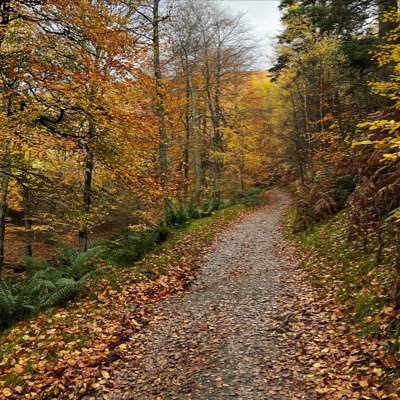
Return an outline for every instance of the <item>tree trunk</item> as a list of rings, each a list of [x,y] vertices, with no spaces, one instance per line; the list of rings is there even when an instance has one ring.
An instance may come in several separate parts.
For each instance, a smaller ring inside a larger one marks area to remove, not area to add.
[[[201,183],[200,168],[199,145],[199,136],[197,127],[196,114],[196,97],[194,91],[190,74],[189,73],[188,79],[191,98],[191,128],[193,137],[194,155],[194,164],[195,186],[195,199],[196,203],[200,203],[201,191]]]
[[[23,198],[24,215],[25,237],[25,248],[24,255],[27,256],[32,257],[33,253],[33,242],[34,236],[33,238],[32,221],[32,210],[31,195],[30,191],[28,187],[24,186],[22,194]]]
[[[154,71],[157,101],[156,108],[156,112],[159,123],[159,133],[160,139],[159,154],[160,166],[161,182],[164,187],[167,183],[167,169],[168,165],[167,158],[167,134],[165,124],[165,113],[163,89],[161,68],[160,61],[160,50],[159,27],[159,6],[160,0],[153,0],[153,55]]]
[[[208,187],[207,172],[211,163],[209,157],[209,151],[210,145],[209,147],[208,128],[208,118],[206,108],[204,111],[204,115],[202,123],[202,146],[201,163],[200,167],[201,181],[201,188],[207,189]]]
[[[85,171],[84,174],[83,200],[83,221],[80,228],[79,233],[79,248],[82,253],[87,251],[88,247],[88,224],[87,219],[89,215],[91,210],[92,196],[92,186],[94,163],[94,158],[92,153],[88,145],[86,145]]]
[[[214,144],[214,149],[217,155],[215,162],[215,175],[214,179],[215,193],[218,195],[220,192],[220,181],[222,173],[223,165],[222,157],[223,147],[221,128],[221,79],[220,58],[219,51],[218,54],[218,66],[216,72],[214,94],[214,110],[215,114],[214,129],[214,136],[213,140]]]
[[[2,44],[6,35],[7,29],[8,26],[10,22],[11,6],[10,1],[8,0],[0,0],[0,48]]]
[[[184,186],[184,196],[186,200],[189,195],[189,162],[190,144],[191,128],[190,115],[191,111],[190,110],[191,105],[190,85],[189,78],[190,80],[189,72],[187,72],[186,83],[186,88],[185,111],[185,139],[184,152],[183,169],[183,173],[185,181]]]
[[[216,95],[218,88],[214,88],[214,96],[212,93],[212,89],[211,74],[207,65],[206,70],[206,90],[208,107],[210,114],[212,124],[213,132],[212,144],[213,148],[217,155],[212,162],[214,169],[214,174],[213,183],[215,188],[217,188],[219,179],[220,178],[221,170],[219,158],[219,154],[222,150],[220,144],[219,114],[219,105],[215,104],[217,100],[219,103],[219,95]]]
[[[4,242],[5,244],[6,222],[6,216],[8,208],[7,204],[7,200],[9,184],[11,168],[10,165],[10,144],[6,145],[4,161],[5,165],[3,169],[1,174],[2,178],[1,184],[0,207],[0,276],[3,269],[5,255],[4,251],[5,249]]]

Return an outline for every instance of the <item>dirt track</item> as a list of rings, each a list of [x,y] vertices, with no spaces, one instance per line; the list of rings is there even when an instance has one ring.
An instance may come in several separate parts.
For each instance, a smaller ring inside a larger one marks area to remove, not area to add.
[[[212,246],[199,273],[196,283],[186,293],[155,304],[152,311],[157,315],[156,322],[149,327],[135,340],[134,353],[117,376],[117,385],[105,399],[244,399],[312,399],[302,388],[302,367],[296,364],[295,353],[296,344],[293,337],[284,335],[288,316],[285,305],[293,296],[293,277],[296,273],[296,264],[282,243],[281,232],[281,217],[290,202],[288,196],[282,193],[271,194],[270,204],[251,213],[225,233]]]

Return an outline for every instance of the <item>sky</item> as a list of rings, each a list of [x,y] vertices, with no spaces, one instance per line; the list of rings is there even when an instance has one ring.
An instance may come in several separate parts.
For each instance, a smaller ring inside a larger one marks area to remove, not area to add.
[[[280,21],[279,0],[220,0],[223,6],[239,12],[245,12],[246,14],[245,18],[254,30],[257,40],[260,45],[259,68],[267,68],[271,67],[273,63],[270,58],[273,56],[273,46],[274,38],[279,32],[281,28]]]

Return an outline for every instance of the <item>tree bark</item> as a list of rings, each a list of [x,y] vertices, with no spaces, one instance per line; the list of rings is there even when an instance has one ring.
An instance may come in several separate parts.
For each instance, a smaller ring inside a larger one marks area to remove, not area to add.
[[[159,155],[160,164],[161,184],[166,187],[168,177],[167,176],[168,161],[167,160],[167,133],[165,125],[165,114],[164,99],[161,67],[160,60],[160,46],[159,23],[160,20],[159,15],[159,6],[160,0],[153,0],[153,54],[154,71],[157,101],[156,106],[156,112],[159,124],[159,134],[160,138]]]
[[[2,170],[1,176],[2,176],[1,186],[0,203],[0,276],[2,273],[4,263],[5,253],[5,246],[6,220],[6,216],[8,208],[7,201],[8,192],[10,176],[11,169],[10,162],[10,143],[6,144],[5,155],[4,160],[5,166]]]
[[[2,44],[6,35],[8,25],[9,25],[10,21],[11,5],[9,0],[0,0],[0,48]]]
[[[193,137],[193,141],[194,161],[193,159],[194,165],[195,187],[195,199],[196,203],[200,203],[201,191],[200,161],[199,150],[199,136],[197,127],[196,114],[196,97],[194,91],[190,74],[188,78],[191,100],[191,129]]]
[[[185,139],[184,152],[183,169],[183,173],[185,181],[184,186],[184,196],[186,200],[189,195],[189,184],[190,156],[189,158],[190,150],[191,124],[190,117],[191,100],[189,76],[189,72],[187,69],[186,84],[186,93],[185,104]]]
[[[215,183],[218,193],[219,183],[222,172],[222,161],[220,155],[223,151],[223,147],[221,129],[221,106],[220,102],[221,94],[221,76],[219,56],[218,57],[218,65],[216,73],[215,85],[214,102],[215,117],[214,130],[214,147],[217,154],[217,157],[215,161]]]
[[[85,169],[84,176],[83,199],[83,221],[80,228],[79,233],[79,248],[82,253],[88,251],[88,224],[87,219],[89,215],[91,210],[92,196],[92,183],[93,179],[94,159],[93,154],[91,150],[87,144],[86,146]]]
[[[31,195],[30,191],[28,187],[24,186],[22,194],[23,198],[24,215],[25,237],[25,250],[24,252],[25,256],[32,257],[33,253],[33,242],[34,236],[33,238],[32,221],[32,208]]]

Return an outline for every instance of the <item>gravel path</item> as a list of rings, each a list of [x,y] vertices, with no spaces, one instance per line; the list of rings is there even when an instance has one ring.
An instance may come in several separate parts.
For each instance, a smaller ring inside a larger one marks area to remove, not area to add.
[[[289,197],[282,193],[275,193],[271,197],[270,204],[251,213],[219,238],[210,250],[198,275],[197,281],[188,292],[152,306],[157,316],[155,322],[135,340],[135,352],[125,369],[118,374],[115,390],[104,398],[111,399],[196,399],[200,400],[227,399],[310,399],[302,388],[302,371],[295,358],[295,338],[284,334],[288,316],[284,306],[293,296],[293,280],[296,270],[296,263],[292,261],[290,253],[282,243],[280,225],[282,214],[289,204]]]

